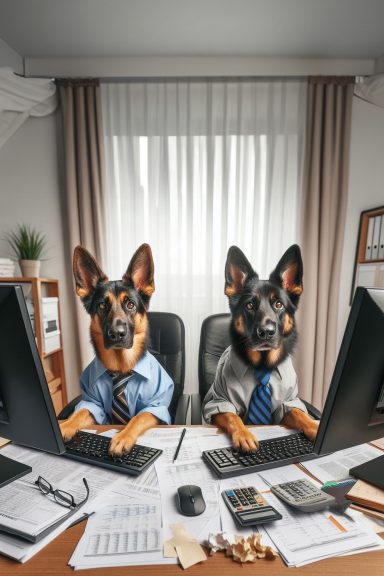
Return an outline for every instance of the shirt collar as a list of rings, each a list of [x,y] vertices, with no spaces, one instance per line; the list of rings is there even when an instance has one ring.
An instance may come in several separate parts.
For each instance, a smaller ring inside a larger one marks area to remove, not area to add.
[[[233,369],[238,380],[241,382],[245,375],[248,370],[254,372],[255,368],[248,363],[243,360],[236,352],[232,346],[230,346],[229,354],[230,358],[230,363]],[[278,368],[279,367],[275,367],[272,372],[273,374],[277,374],[281,380],[281,374]]]
[[[149,381],[150,378],[150,354],[146,351],[136,364],[133,371]],[[106,367],[98,357],[95,357],[92,368],[93,372],[93,379],[96,380],[107,371]]]

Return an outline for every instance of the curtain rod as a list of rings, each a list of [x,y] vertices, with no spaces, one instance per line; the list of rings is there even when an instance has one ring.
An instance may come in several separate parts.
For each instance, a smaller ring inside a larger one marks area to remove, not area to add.
[[[82,78],[78,77],[73,77],[64,78],[60,77],[55,79],[56,85],[73,85],[94,86],[98,84],[119,83],[178,83],[187,82],[191,83],[206,82],[229,82],[267,82],[297,81],[304,80],[311,84],[327,84],[331,83],[340,84],[348,84],[356,82],[356,76],[305,76],[299,75],[297,76],[223,76],[203,76],[199,77],[195,76],[191,77],[186,76],[164,77],[104,77],[96,78],[86,77]]]

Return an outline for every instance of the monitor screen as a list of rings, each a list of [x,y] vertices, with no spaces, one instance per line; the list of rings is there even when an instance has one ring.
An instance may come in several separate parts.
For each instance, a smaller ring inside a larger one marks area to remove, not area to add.
[[[358,287],[355,294],[327,397],[313,451],[319,454],[329,453],[384,437],[384,290]],[[382,462],[384,475],[384,455]]]
[[[52,402],[43,367],[40,358],[21,286],[16,284],[5,283],[0,285],[0,436],[22,445],[57,454],[64,452],[64,445]]]

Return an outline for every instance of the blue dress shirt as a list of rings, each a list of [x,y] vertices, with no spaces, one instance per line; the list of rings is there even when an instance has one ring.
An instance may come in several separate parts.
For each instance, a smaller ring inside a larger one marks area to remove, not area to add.
[[[130,418],[142,412],[149,412],[153,414],[163,423],[170,425],[171,421],[168,408],[172,398],[174,386],[173,381],[152,354],[146,352],[134,367],[132,375],[127,384],[125,392]],[[96,357],[85,369],[80,378],[80,385],[82,393],[82,400],[77,404],[75,411],[85,408],[91,412],[98,424],[108,424],[112,423],[111,409],[112,405],[112,379],[102,362]]]

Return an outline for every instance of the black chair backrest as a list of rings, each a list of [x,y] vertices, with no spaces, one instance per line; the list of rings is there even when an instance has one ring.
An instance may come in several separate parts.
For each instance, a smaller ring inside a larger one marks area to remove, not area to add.
[[[198,368],[199,386],[199,392],[202,400],[204,398],[214,379],[218,362],[220,357],[224,351],[231,343],[229,329],[231,315],[223,313],[209,316],[203,321],[201,329],[200,339]]]
[[[174,383],[174,394],[169,409],[173,423],[179,398],[184,390],[185,368],[185,330],[183,320],[177,315],[172,313],[158,312],[148,312],[149,328],[149,344],[148,349],[163,367],[172,379]]]

